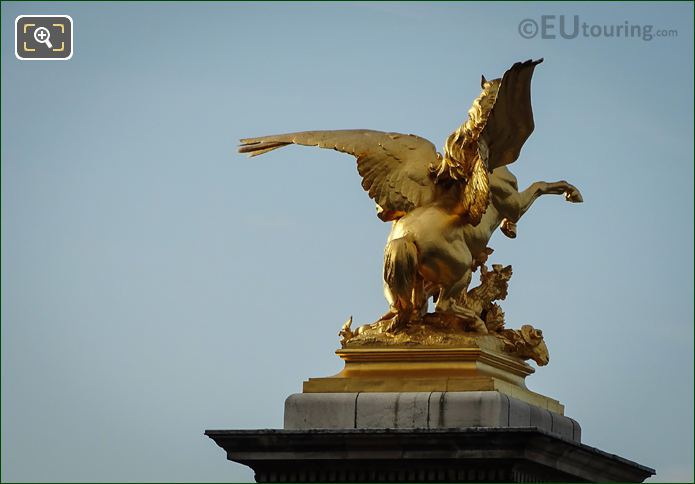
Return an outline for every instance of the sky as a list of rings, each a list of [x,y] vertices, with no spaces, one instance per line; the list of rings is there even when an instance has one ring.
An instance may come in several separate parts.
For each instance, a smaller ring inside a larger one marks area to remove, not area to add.
[[[503,305],[509,328],[529,323],[543,330],[552,361],[526,379],[530,389],[561,401],[582,427],[584,443],[658,469],[654,481],[693,481],[693,3],[256,3],[2,2],[1,325],[1,481],[253,481],[251,470],[226,460],[224,452],[202,433],[207,429],[281,428],[284,398],[301,390],[303,380],[338,373],[338,330],[351,314],[358,325],[372,321],[386,310],[381,279],[383,246],[390,227],[378,220],[349,155],[295,146],[249,160],[235,152],[239,138],[313,129],[365,128],[419,134],[441,147],[448,134],[464,121],[471,102],[479,93],[480,75],[497,78],[516,61],[544,57],[532,80],[536,130],[511,168],[523,188],[537,180],[567,180],[581,189],[585,204],[569,204],[560,197],[544,197],[520,220],[515,241],[495,233],[491,262],[514,265],[509,295]],[[14,19],[21,14],[69,14],[74,22],[74,56],[68,61],[20,61],[14,56]],[[626,25],[676,32],[667,36],[591,37],[591,26]],[[588,35],[567,39],[557,35],[560,16],[589,25]],[[547,28],[529,39],[534,23]]]

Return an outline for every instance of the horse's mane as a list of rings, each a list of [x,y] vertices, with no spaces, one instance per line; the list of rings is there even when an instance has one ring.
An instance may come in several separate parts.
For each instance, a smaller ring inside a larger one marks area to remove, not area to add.
[[[440,166],[432,168],[437,183],[451,180],[466,183],[462,199],[462,204],[469,217],[471,223],[478,224],[487,207],[489,198],[489,182],[487,169],[479,151],[478,139],[485,126],[498,94],[502,79],[487,81],[483,79],[481,93],[474,101],[468,112],[468,119],[446,139],[444,151],[444,156],[440,158]]]

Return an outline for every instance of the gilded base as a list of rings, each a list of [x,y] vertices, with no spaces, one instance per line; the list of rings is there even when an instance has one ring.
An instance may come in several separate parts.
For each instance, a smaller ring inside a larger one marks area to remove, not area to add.
[[[564,415],[564,407],[558,401],[530,391],[525,385],[525,378],[535,370],[521,359],[495,350],[493,336],[483,336],[469,342],[468,346],[456,348],[446,347],[411,348],[395,347],[369,348],[346,348],[335,351],[345,361],[345,366],[341,372],[331,377],[311,378],[303,384],[303,393],[388,392],[442,392],[497,391],[528,403]]]
[[[499,306],[490,303],[483,309],[475,304],[478,289],[491,287],[506,291],[506,281],[501,288],[489,282],[493,279],[487,277],[484,283],[470,292],[467,300],[472,306],[478,308],[477,312],[473,310],[480,322],[481,328],[472,328],[460,318],[454,318],[438,313],[428,313],[400,328],[394,328],[395,321],[393,316],[389,313],[376,322],[358,327],[354,331],[351,327],[352,318],[348,319],[339,333],[342,349],[351,349],[406,348],[410,349],[435,348],[464,348],[481,346],[523,360],[534,360],[540,367],[549,363],[549,354],[541,331],[529,325],[523,325],[520,330],[508,329],[504,327],[504,316]],[[479,317],[484,315],[486,319],[484,325]],[[503,271],[496,265],[495,274]],[[487,270],[486,275],[492,273]],[[509,265],[506,269],[512,270]]]

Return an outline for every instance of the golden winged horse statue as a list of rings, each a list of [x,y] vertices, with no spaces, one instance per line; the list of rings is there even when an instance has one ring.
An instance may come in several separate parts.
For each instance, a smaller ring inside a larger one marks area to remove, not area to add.
[[[463,304],[473,271],[485,261],[490,251],[486,246],[498,226],[509,237],[516,237],[516,223],[539,196],[546,194],[564,194],[569,202],[582,202],[580,191],[565,180],[551,183],[538,181],[520,193],[515,176],[506,167],[519,157],[520,150],[534,129],[530,90],[532,74],[541,60],[516,63],[499,79],[481,81],[482,92],[470,108],[467,121],[448,137],[441,155],[430,141],[415,135],[366,130],[309,131],[242,139],[239,152],[255,156],[292,144],[329,148],[355,156],[363,188],[376,203],[379,219],[393,223],[384,254],[384,292],[391,308],[379,321],[389,321],[387,331],[400,332],[412,321],[421,321],[426,312],[429,296],[436,300],[435,311],[440,317],[460,320],[474,331],[487,332],[486,327],[477,315]]]

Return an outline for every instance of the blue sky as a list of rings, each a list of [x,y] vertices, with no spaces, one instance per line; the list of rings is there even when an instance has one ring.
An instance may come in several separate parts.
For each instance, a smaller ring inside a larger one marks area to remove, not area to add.
[[[479,89],[480,74],[497,78],[515,61],[544,57],[532,81],[536,130],[511,168],[523,187],[534,181],[566,179],[581,189],[586,203],[572,206],[559,197],[542,198],[520,222],[517,240],[494,235],[492,262],[514,265],[509,298],[502,304],[511,327],[529,323],[544,330],[552,362],[527,379],[529,388],[564,402],[567,415],[581,422],[585,443],[656,468],[661,481],[693,480],[693,5],[686,3],[300,3],[30,3],[2,2],[2,481],[249,481],[253,473],[232,462],[202,432],[209,428],[281,428],[284,397],[300,391],[303,379],[339,372],[337,331],[350,314],[359,324],[371,321],[387,309],[381,293],[381,258],[388,227],[374,216],[373,202],[362,192],[352,157],[329,151],[293,147],[249,160],[235,153],[238,138],[311,129],[368,128],[419,134],[439,145],[460,124]],[[13,23],[19,14],[70,14],[75,22],[75,56],[66,62],[23,62],[14,58]],[[522,38],[517,27],[524,18],[541,23],[541,15],[576,16],[590,25],[637,25],[677,31],[677,36],[654,38]]]

